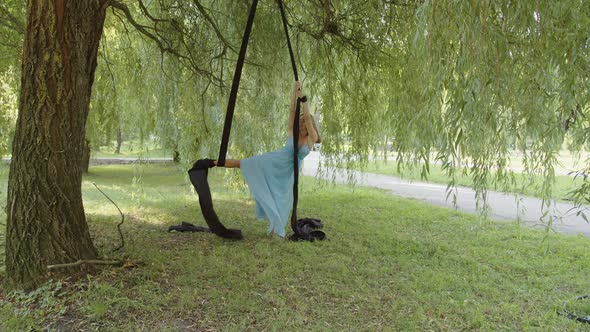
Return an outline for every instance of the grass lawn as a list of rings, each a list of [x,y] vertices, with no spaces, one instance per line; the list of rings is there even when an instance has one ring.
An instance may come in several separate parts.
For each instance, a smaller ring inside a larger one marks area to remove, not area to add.
[[[436,183],[445,184],[449,184],[449,178],[439,165],[435,164],[430,164],[430,172],[426,180],[421,178],[421,167],[409,169],[398,170],[396,161],[387,161],[377,160],[369,162],[366,169],[362,171],[380,174],[397,176],[405,179],[431,182]],[[540,175],[531,177],[520,173],[515,173],[514,179],[507,184],[494,184],[488,189],[503,192],[518,193],[534,197],[542,197],[542,183],[543,179]],[[554,188],[554,198],[562,201],[571,200],[569,193],[583,183],[581,179],[570,176],[556,176]],[[473,181],[471,177],[458,170],[456,182],[457,186],[473,187]]]
[[[110,258],[127,258],[138,265],[133,268],[108,268],[77,280],[52,281],[32,294],[0,293],[0,331],[48,329],[119,331],[141,330],[156,331],[302,331],[373,331],[386,330],[419,331],[499,330],[514,331],[532,330],[557,331],[581,329],[587,327],[556,315],[563,302],[577,295],[589,293],[588,272],[590,264],[587,238],[572,236],[552,235],[511,224],[480,224],[477,217],[390,195],[380,190],[342,186],[319,187],[314,179],[304,178],[301,185],[300,215],[318,217],[324,220],[328,241],[314,243],[293,243],[265,236],[266,223],[254,221],[254,205],[245,191],[224,185],[220,170],[213,170],[210,177],[217,211],[226,226],[241,228],[245,236],[245,241],[231,242],[203,233],[185,234],[165,232],[167,226],[185,220],[204,225],[196,199],[185,179],[185,173],[170,166],[127,166],[96,166],[84,180],[84,199],[92,234],[101,253]],[[91,185],[95,181],[122,209],[127,216],[124,228],[127,243],[122,253],[109,253],[119,244],[115,226],[120,219],[116,209]],[[0,203],[5,201],[5,187],[0,187]]]

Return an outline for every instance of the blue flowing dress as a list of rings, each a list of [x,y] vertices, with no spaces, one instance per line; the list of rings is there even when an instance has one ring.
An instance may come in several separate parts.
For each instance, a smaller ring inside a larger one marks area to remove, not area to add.
[[[249,158],[240,161],[241,172],[256,203],[256,217],[259,219],[267,219],[269,222],[268,233],[274,232],[281,237],[285,237],[285,227],[288,221],[293,202],[293,197],[294,165],[293,161],[294,149],[294,144],[292,136],[289,136],[284,147],[278,150]],[[310,151],[308,145],[306,144],[299,148],[298,154],[300,170],[304,158],[308,155]]]

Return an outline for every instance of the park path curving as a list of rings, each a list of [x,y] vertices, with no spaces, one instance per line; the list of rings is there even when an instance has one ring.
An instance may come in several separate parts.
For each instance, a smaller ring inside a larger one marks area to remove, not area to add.
[[[487,196],[489,218],[495,221],[518,221],[522,224],[534,228],[545,229],[548,222],[551,222],[552,230],[567,234],[581,234],[590,238],[590,226],[578,212],[585,213],[590,220],[590,206],[577,207],[573,204],[554,201],[550,202],[550,206],[544,210],[541,199],[519,195],[488,191]],[[470,188],[460,187],[456,188],[456,207],[451,197],[447,200],[447,190],[445,185],[405,180],[398,177],[353,171],[346,173],[341,171],[320,175],[326,179],[334,178],[337,183],[348,183],[349,176],[356,180],[357,185],[368,186],[386,190],[395,195],[419,200],[433,204],[470,213],[478,213],[475,196],[475,191]],[[317,176],[321,154],[313,152],[304,160],[303,175]],[[547,211],[545,217],[543,211]]]

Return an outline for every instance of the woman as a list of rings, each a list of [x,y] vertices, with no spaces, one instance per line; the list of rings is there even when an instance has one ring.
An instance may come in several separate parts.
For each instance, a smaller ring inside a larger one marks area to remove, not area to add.
[[[309,153],[315,143],[320,143],[321,139],[313,116],[310,114],[306,97],[302,91],[300,82],[296,81],[293,86],[288,127],[288,138],[285,146],[281,149],[268,153],[241,160],[227,159],[224,166],[228,168],[240,168],[244,178],[256,203],[256,215],[258,219],[265,219],[269,221],[268,233],[272,236],[277,235],[285,237],[285,229],[293,202],[292,188],[294,179],[293,170],[294,166],[293,159],[294,152],[293,127],[295,117],[297,97],[302,99],[303,111],[299,124],[299,166],[301,162]],[[217,160],[213,163],[217,166]]]

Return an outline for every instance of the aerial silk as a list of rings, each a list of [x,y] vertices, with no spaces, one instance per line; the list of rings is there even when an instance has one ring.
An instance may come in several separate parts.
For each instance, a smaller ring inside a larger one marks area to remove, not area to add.
[[[228,229],[222,224],[214,210],[209,186],[207,178],[208,174],[208,169],[215,166],[211,159],[202,159],[197,161],[189,171],[189,177],[199,197],[199,202],[203,216],[212,232],[221,237],[228,239],[243,239],[241,231],[236,229]],[[312,241],[316,239],[323,240],[326,234],[316,229],[323,227],[317,218],[311,225],[308,219],[297,220],[299,162],[298,154],[299,120],[301,109],[301,100],[297,98],[295,120],[293,125],[294,149],[294,164],[293,205],[290,224],[295,234],[289,238],[294,241],[307,240]],[[222,168],[225,164],[232,122],[243,65],[257,6],[259,0],[253,0],[250,10],[242,42],[230,93],[217,165]],[[280,10],[295,80],[299,81],[294,55],[289,36],[287,23],[282,0],[278,0]]]

